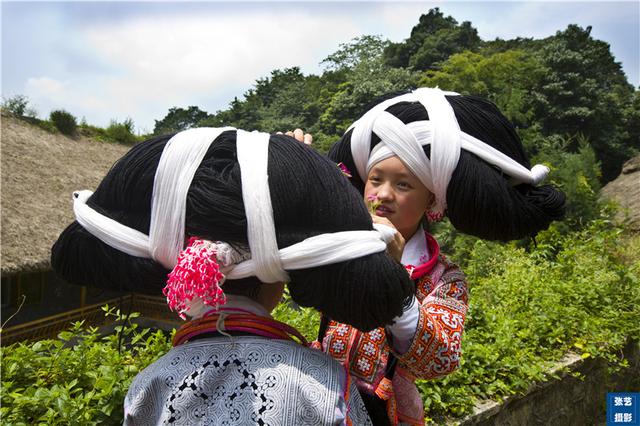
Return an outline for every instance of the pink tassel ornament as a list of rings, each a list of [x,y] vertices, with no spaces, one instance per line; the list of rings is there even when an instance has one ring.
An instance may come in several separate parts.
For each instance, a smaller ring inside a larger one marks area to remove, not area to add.
[[[203,304],[215,307],[226,303],[226,298],[221,287],[225,279],[224,274],[220,272],[217,256],[216,245],[209,241],[191,237],[185,249],[179,253],[176,265],[168,276],[167,284],[163,290],[163,294],[167,297],[167,301],[170,309],[177,312],[182,319],[186,319],[185,315],[195,301],[194,299],[199,298]]]

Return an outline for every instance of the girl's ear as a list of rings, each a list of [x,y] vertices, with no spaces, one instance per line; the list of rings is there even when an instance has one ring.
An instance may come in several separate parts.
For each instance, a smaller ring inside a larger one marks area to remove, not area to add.
[[[429,192],[429,196],[427,200],[427,205],[425,209],[425,214],[430,211],[433,206],[435,202],[435,195],[431,192]]]

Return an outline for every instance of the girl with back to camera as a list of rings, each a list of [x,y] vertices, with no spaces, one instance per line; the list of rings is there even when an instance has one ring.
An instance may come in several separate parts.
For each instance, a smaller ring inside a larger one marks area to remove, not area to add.
[[[414,287],[405,270],[384,251],[394,231],[380,226],[376,232],[361,198],[331,161],[288,137],[231,129],[191,129],[169,137],[155,138],[136,145],[114,165],[94,193],[85,190],[74,194],[75,222],[69,225],[52,248],[52,264],[56,272],[71,283],[159,295],[163,290],[171,308],[192,319],[176,332],[173,349],[139,374],[131,384],[125,402],[125,425],[177,424],[244,425],[249,424],[304,425],[370,424],[364,405],[345,368],[326,355],[306,347],[304,340],[294,329],[269,317],[280,298],[286,281],[293,299],[302,305],[314,307],[343,322],[367,331],[384,325],[403,312],[403,304],[412,298]],[[374,312],[366,307],[379,306]]]
[[[332,147],[328,157],[347,168],[352,183],[374,210],[374,221],[391,224],[403,238],[397,249],[399,258],[416,284],[415,293],[393,325],[367,332],[337,320],[325,311],[321,324],[318,344],[324,351],[343,364],[354,377],[374,424],[424,424],[423,405],[414,380],[436,378],[451,373],[459,366],[461,341],[468,304],[465,277],[458,267],[441,254],[437,242],[428,232],[428,223],[447,216],[456,230],[485,239],[506,241],[532,236],[563,216],[564,195],[550,185],[539,186],[550,170],[540,164],[531,168],[515,129],[493,104],[483,99],[430,88],[420,88],[414,91],[385,100],[368,111],[350,127],[341,140]],[[373,312],[381,306],[369,305]]]

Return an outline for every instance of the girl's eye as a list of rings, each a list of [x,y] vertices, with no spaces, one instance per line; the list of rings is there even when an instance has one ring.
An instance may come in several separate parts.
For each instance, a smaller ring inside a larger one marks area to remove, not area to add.
[[[380,180],[379,177],[375,176],[371,176],[370,178],[369,176],[369,181],[373,183],[377,183],[381,181]]]
[[[405,182],[398,182],[397,185],[399,188],[406,189],[411,189],[412,187],[409,183]]]

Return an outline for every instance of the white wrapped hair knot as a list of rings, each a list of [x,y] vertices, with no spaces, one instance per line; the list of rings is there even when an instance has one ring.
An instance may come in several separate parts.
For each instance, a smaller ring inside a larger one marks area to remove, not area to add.
[[[393,238],[395,230],[382,225],[375,225],[376,230],[347,231],[317,235],[293,245],[279,250],[276,241],[276,233],[269,190],[267,169],[269,134],[237,130],[237,151],[241,174],[242,192],[247,220],[249,251],[236,250],[225,242],[210,243],[215,245],[216,257],[222,273],[229,279],[238,279],[256,275],[262,282],[288,281],[289,277],[285,270],[303,269],[337,263],[385,251],[387,242]],[[109,246],[133,256],[153,259],[169,270],[174,269],[179,255],[185,247],[185,218],[187,193],[194,175],[212,142],[223,132],[232,128],[197,128],[178,133],[168,141],[162,153],[155,176],[151,205],[150,231],[148,235],[120,223],[93,210],[86,203],[92,191],[74,191],[74,211],[77,222],[90,233]],[[186,314],[200,315],[204,308],[196,299]]]
[[[537,164],[532,167],[531,172],[532,179],[531,182],[532,185],[537,185],[544,181],[548,175],[550,171],[549,167],[539,164]]]
[[[543,181],[549,172],[547,166],[537,165],[529,170],[505,154],[471,135],[461,131],[453,110],[445,96],[460,96],[456,93],[443,91],[437,88],[420,88],[410,93],[386,100],[372,108],[350,127],[353,131],[351,137],[351,150],[356,169],[362,181],[366,182],[368,174],[375,164],[396,155],[407,167],[436,198],[431,212],[442,215],[446,209],[446,192],[453,172],[457,166],[461,149],[471,152],[490,164],[496,166],[511,179],[512,184],[525,183],[536,185]],[[413,122],[406,124],[385,110],[398,102],[419,102],[426,108],[429,120]],[[370,150],[372,132],[380,138],[380,143]],[[431,157],[425,156],[423,146],[431,145]]]

